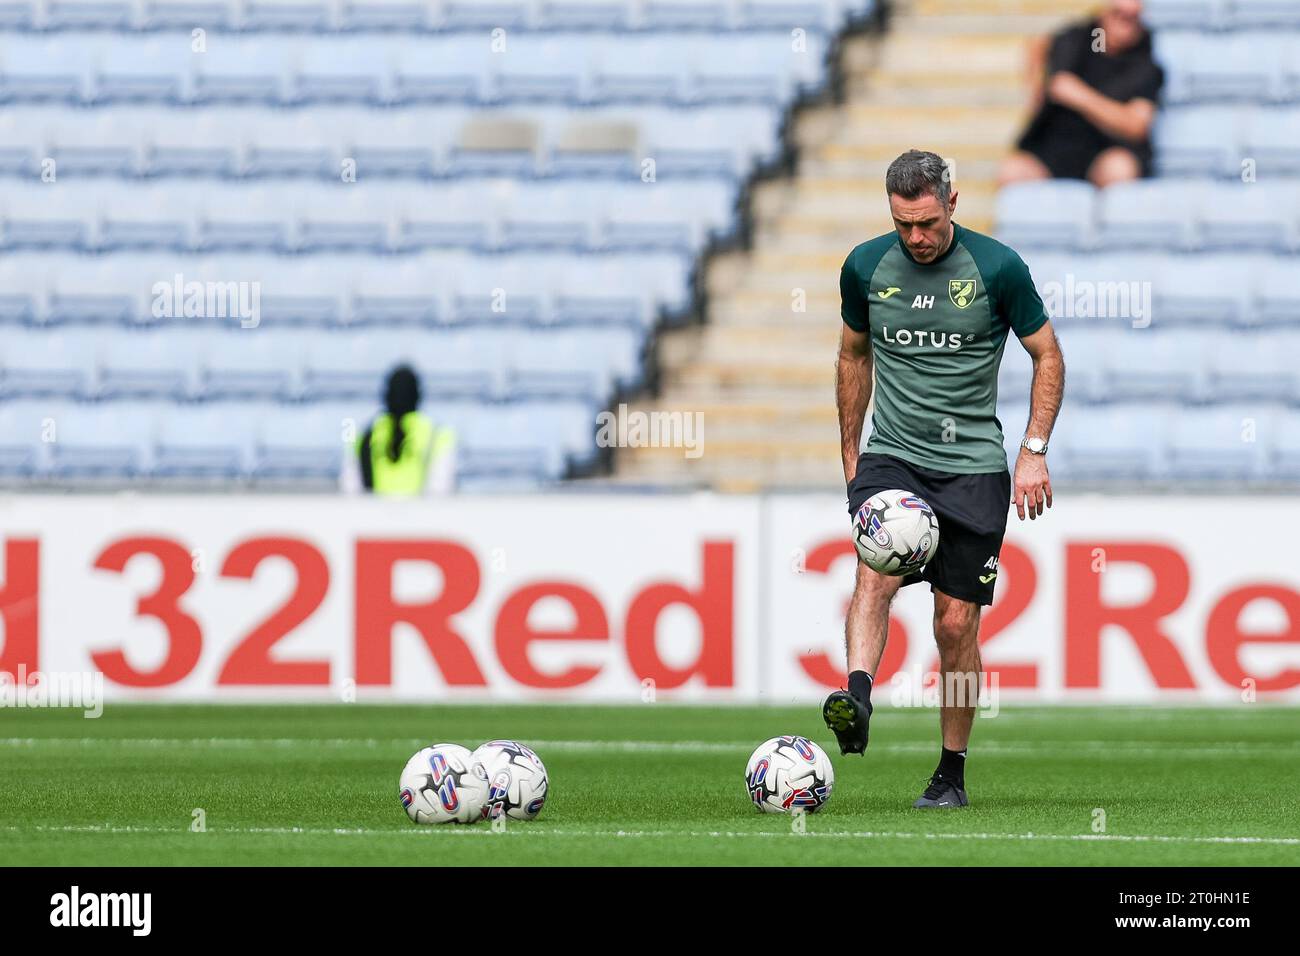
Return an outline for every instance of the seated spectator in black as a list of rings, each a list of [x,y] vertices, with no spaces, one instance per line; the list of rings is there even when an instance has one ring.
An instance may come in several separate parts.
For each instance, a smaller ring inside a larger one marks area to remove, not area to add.
[[[1151,175],[1152,155],[1150,132],[1165,74],[1153,58],[1151,34],[1141,22],[1142,0],[1111,0],[1098,18],[1063,29],[1050,40],[1039,39],[1031,53],[1034,116],[1017,145],[1018,151],[1004,160],[999,177],[1000,184],[1048,178],[1085,179],[1100,187]]]

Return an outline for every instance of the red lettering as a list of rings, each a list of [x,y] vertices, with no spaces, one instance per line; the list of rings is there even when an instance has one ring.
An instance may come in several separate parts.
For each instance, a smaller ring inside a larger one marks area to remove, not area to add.
[[[576,665],[558,674],[543,674],[534,667],[529,657],[529,646],[535,642],[550,640],[568,640],[602,642],[609,640],[608,622],[602,606],[592,593],[577,585],[560,582],[540,582],[525,586],[510,596],[502,605],[496,621],[495,640],[499,660],[508,674],[517,681],[529,687],[553,689],[574,687],[588,682],[600,672],[601,667]],[[532,628],[528,622],[529,613],[537,603],[547,598],[556,598],[565,601],[573,611],[574,622],[568,629],[543,631]]]
[[[0,655],[0,672],[13,673],[15,681],[20,667],[30,674],[39,669],[39,542],[34,539],[8,539],[5,544],[5,579],[0,592],[0,619],[3,623],[2,642],[3,651]]]
[[[451,626],[450,618],[468,607],[479,590],[480,574],[477,562],[470,550],[453,542],[416,540],[357,540],[355,548],[355,626],[356,678],[359,685],[389,685],[392,681],[392,627],[400,621],[415,626],[448,684],[482,686],[487,683],[465,639]],[[424,603],[398,603],[392,597],[393,566],[400,561],[422,561],[435,565],[442,570],[444,585],[440,595]]]
[[[1065,686],[1069,688],[1096,688],[1100,686],[1100,642],[1102,629],[1111,624],[1127,630],[1159,688],[1178,689],[1194,688],[1194,681],[1174,643],[1162,627],[1161,620],[1181,606],[1190,589],[1190,574],[1186,562],[1173,547],[1152,543],[1116,542],[1073,543],[1066,546],[1065,655]],[[1099,548],[1107,567],[1126,562],[1148,566],[1155,582],[1150,596],[1143,603],[1121,606],[1102,603],[1101,588],[1104,571],[1094,570],[1094,552]]]
[[[847,680],[847,666],[841,651],[833,659],[823,651],[810,652],[797,656],[798,664],[810,678],[828,689],[845,687]],[[906,658],[908,646],[908,633],[901,620],[891,615],[889,619],[886,645],[873,682],[877,687],[889,679],[902,668]],[[805,572],[825,574],[837,560],[850,556],[854,559],[856,572],[857,553],[852,541],[847,539],[836,539],[817,546],[808,555],[805,561]],[[851,601],[851,596],[844,602],[841,614],[846,618]]]
[[[1037,573],[1031,556],[1024,549],[1005,541],[999,557],[999,586],[995,592],[994,603],[982,614],[978,640],[981,647],[985,646],[1016,619],[1031,603],[1037,584]],[[998,688],[1036,688],[1038,684],[1038,667],[1033,662],[1003,664],[985,663],[982,669],[987,674],[997,674]],[[930,660],[926,673],[938,673],[940,665],[937,656]]]
[[[703,572],[701,587],[694,592],[674,582],[658,582],[649,586],[634,597],[627,611],[625,636],[628,659],[634,674],[640,679],[651,678],[661,690],[679,687],[693,676],[699,675],[707,686],[730,687],[734,684],[733,669],[734,650],[733,617],[734,585],[733,544],[729,542],[705,542],[703,546]],[[674,603],[689,606],[700,619],[702,639],[699,657],[694,663],[682,668],[670,668],[659,656],[656,645],[657,622],[663,610]]]
[[[329,567],[324,555],[307,541],[287,538],[258,538],[241,543],[230,552],[221,570],[221,576],[250,579],[263,560],[270,557],[283,557],[290,561],[297,575],[296,586],[283,606],[248,633],[234,649],[220,672],[217,683],[227,685],[328,685],[330,680],[330,663],[328,659],[287,661],[272,659],[270,649],[313,613],[325,597],[329,583]]]
[[[1284,669],[1267,678],[1249,674],[1241,664],[1239,652],[1242,645],[1254,643],[1300,644],[1300,593],[1280,585],[1255,585],[1236,589],[1223,596],[1212,610],[1207,620],[1206,635],[1207,654],[1214,669],[1227,683],[1240,687],[1248,679],[1255,679],[1257,691],[1284,691],[1300,685],[1300,668]],[[1270,600],[1281,606],[1287,618],[1287,624],[1281,631],[1270,633],[1241,631],[1239,622],[1241,614],[1248,605],[1257,600]]]
[[[162,537],[139,537],[119,540],[105,549],[94,562],[93,567],[121,573],[129,561],[138,554],[148,554],[156,558],[162,571],[160,583],[152,594],[137,599],[136,614],[143,617],[153,617],[165,627],[168,640],[167,654],[163,662],[153,671],[141,671],[130,663],[121,649],[92,653],[91,659],[106,678],[122,685],[136,687],[156,687],[174,684],[188,675],[198,663],[202,647],[202,631],[197,621],[180,608],[179,601],[195,579],[191,555],[180,543]]]

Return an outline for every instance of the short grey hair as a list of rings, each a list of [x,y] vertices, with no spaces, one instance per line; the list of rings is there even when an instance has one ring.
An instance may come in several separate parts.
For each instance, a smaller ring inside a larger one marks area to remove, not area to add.
[[[944,159],[931,151],[911,150],[902,154],[891,163],[886,174],[885,183],[887,195],[897,195],[905,199],[914,200],[928,194],[935,196],[946,209],[949,202],[951,191],[951,175]]]

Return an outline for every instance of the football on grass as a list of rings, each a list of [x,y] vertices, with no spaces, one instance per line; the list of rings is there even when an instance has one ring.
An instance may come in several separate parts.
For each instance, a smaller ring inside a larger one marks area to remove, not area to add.
[[[939,525],[934,512],[926,501],[914,493],[897,489],[880,492],[868,499],[857,512],[853,526],[853,540],[860,559],[873,570],[886,575],[901,576],[918,572],[932,559],[939,545]]]
[[[830,798],[834,782],[834,772],[828,756],[818,745],[801,736],[786,735],[767,740],[753,752],[746,769],[746,783],[750,799],[759,810],[771,813],[789,812],[798,810],[812,814],[822,808]]]
[[[399,798],[411,821],[420,824],[457,823],[473,823],[481,818],[488,788],[481,776],[472,771],[471,751],[457,744],[441,743],[423,749],[410,758],[402,772],[399,782]]]
[[[511,740],[494,740],[483,744],[474,751],[471,760],[471,767],[488,789],[482,812],[483,819],[494,819],[501,817],[525,821],[535,819],[545,803],[549,785],[546,768],[535,752],[526,746]]]

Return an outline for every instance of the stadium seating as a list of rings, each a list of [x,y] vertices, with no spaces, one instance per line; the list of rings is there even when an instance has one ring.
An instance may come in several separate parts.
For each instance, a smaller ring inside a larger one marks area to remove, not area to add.
[[[135,480],[333,483],[342,464],[349,424],[364,426],[388,365],[404,359],[422,370],[429,411],[463,430],[462,471],[470,488],[550,483],[596,459],[593,413],[646,380],[645,358],[659,323],[689,308],[699,255],[739,226],[735,204],[750,173],[781,155],[783,125],[797,95],[825,88],[834,33],[872,7],[866,0],[345,0],[148,0],[144,3],[17,0],[0,6],[0,251],[0,421],[10,425],[0,476],[13,481]],[[1169,82],[1156,130],[1158,178],[1105,191],[1077,182],[1026,183],[997,196],[998,233],[1023,253],[1042,292],[1062,307],[1056,318],[1071,364],[1071,390],[1059,446],[1062,472],[1085,478],[1266,478],[1296,471],[1280,440],[1300,403],[1300,381],[1284,357],[1300,353],[1300,15],[1284,0],[1147,0]],[[258,316],[157,314],[175,282],[196,281],[257,287]],[[1255,406],[1270,410],[1258,445],[1213,452],[1235,415]],[[1009,348],[999,384],[1005,398],[1029,387],[1025,356]],[[1155,449],[1123,461],[1155,429]],[[204,23],[203,52],[193,50],[192,24]],[[52,441],[37,425],[59,424]]]
[[[552,481],[595,457],[594,416],[618,392],[644,381],[646,348],[656,323],[689,307],[692,265],[710,239],[732,233],[739,187],[754,168],[779,156],[782,116],[795,96],[825,86],[830,39],[849,18],[867,13],[870,0],[492,0],[347,0],[150,0],[146,2],[17,0],[0,8],[0,175],[8,178],[0,202],[0,324],[8,326],[0,356],[0,394],[6,421],[58,401],[72,445],[24,440],[4,474],[31,479],[328,481],[339,474],[341,407],[363,425],[389,366],[405,359],[421,370],[430,411],[463,429],[461,472],[471,483]],[[186,282],[232,286],[257,313],[171,314]],[[97,446],[82,420],[118,422]]]
[[[997,200],[998,234],[1022,251],[1054,316],[1070,370],[1070,388],[1056,438],[1056,474],[1082,480],[1215,481],[1289,480],[1297,475],[1295,416],[1300,390],[1294,359],[1300,352],[1300,189],[1300,111],[1294,79],[1300,15],[1295,4],[1191,0],[1148,0],[1147,16],[1158,27],[1157,52],[1169,75],[1166,103],[1155,128],[1157,178],[1096,190],[1086,183],[1067,181],[1022,184],[1004,189]],[[1010,352],[999,383],[1002,395],[1025,393],[1029,362]],[[1132,307],[1149,294],[1150,315],[1135,318]]]

